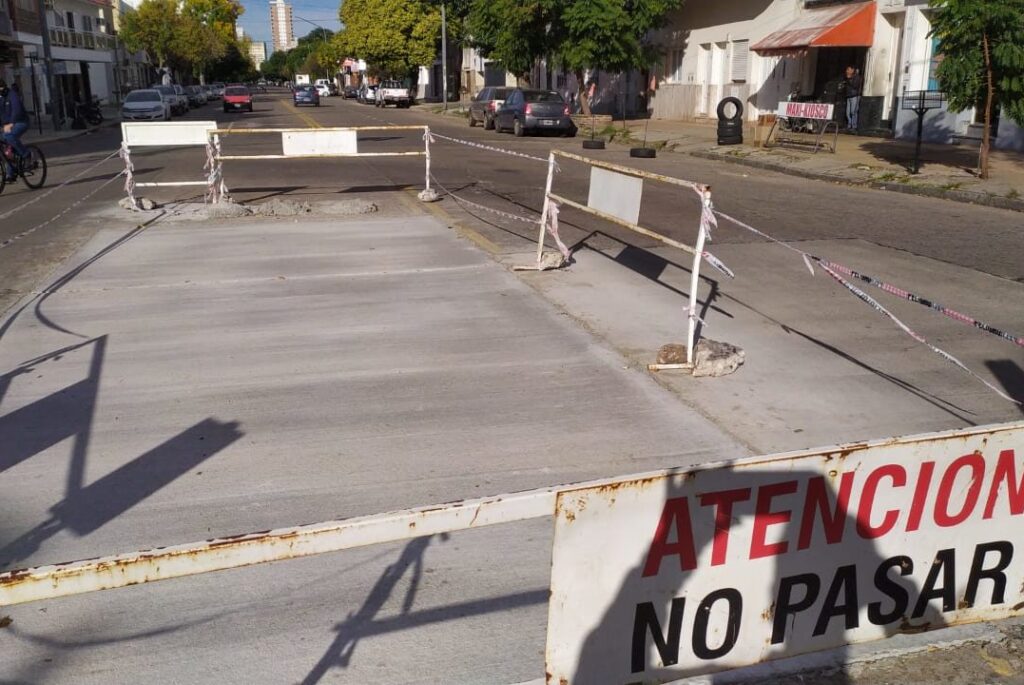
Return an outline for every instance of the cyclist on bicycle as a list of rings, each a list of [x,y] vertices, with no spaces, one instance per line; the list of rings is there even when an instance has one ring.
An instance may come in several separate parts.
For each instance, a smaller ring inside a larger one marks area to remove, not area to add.
[[[21,137],[29,126],[29,117],[23,105],[22,98],[16,90],[9,88],[5,80],[0,79],[0,122],[3,132],[3,140],[9,144],[19,156],[24,157],[29,153],[21,141]],[[8,160],[6,166],[7,180],[12,181],[16,179],[16,168],[12,160]]]

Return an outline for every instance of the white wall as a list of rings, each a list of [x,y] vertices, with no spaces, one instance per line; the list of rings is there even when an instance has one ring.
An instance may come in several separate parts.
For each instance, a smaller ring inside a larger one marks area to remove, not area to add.
[[[803,4],[798,0],[730,0],[726,2],[690,1],[670,16],[669,25],[654,36],[663,49],[664,56],[653,105],[655,118],[690,118],[714,113],[714,107],[723,95],[740,94],[745,101],[745,117],[754,119],[760,110],[773,110],[780,98],[785,99],[794,81],[803,79],[798,60],[780,60],[776,58],[763,58],[750,51],[745,79],[733,79],[730,67],[732,43],[748,40],[750,45],[791,22],[797,15]]]

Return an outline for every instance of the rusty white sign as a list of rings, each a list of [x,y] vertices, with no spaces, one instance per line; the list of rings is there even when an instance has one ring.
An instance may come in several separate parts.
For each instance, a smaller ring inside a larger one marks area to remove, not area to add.
[[[834,105],[830,104],[809,102],[780,102],[777,111],[777,116],[821,120],[831,120],[833,117]]]
[[[213,121],[181,121],[177,122],[125,122],[121,124],[123,141],[130,147],[159,146],[204,146],[208,144],[210,133],[217,129],[217,123]]]
[[[282,133],[283,155],[288,156],[323,155],[356,154],[358,150],[356,130],[320,130],[312,129],[307,131],[287,131]]]
[[[636,225],[638,224],[643,191],[643,179],[633,176],[592,166],[588,199],[588,206]]]
[[[1021,614],[1024,604],[1024,422],[717,465],[681,474],[640,478],[561,492],[557,500],[547,650],[548,681],[559,684],[662,682],[890,636]]]

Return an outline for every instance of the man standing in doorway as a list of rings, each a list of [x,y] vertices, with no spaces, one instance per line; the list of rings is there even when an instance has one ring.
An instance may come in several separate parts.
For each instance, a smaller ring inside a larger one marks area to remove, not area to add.
[[[852,132],[856,132],[859,127],[858,115],[863,85],[863,78],[853,66],[847,66],[845,73],[846,105],[846,113],[847,129]]]

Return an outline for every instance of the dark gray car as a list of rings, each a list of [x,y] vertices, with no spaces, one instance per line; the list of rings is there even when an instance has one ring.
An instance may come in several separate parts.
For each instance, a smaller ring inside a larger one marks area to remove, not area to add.
[[[481,122],[486,130],[494,130],[495,114],[503,105],[506,98],[513,89],[506,87],[484,87],[471,102],[468,119],[470,127],[474,127]]]
[[[498,131],[512,130],[516,136],[524,136],[527,132],[552,131],[571,137],[576,135],[576,127],[571,118],[569,106],[556,91],[515,89],[509,95],[504,104],[496,113],[495,126]]]

